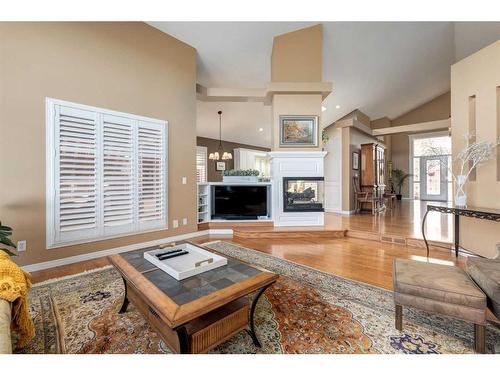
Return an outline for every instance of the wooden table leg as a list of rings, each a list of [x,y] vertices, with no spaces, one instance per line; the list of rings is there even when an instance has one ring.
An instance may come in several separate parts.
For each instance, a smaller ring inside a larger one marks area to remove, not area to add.
[[[454,217],[454,239],[455,253],[456,257],[458,257],[459,251],[459,236],[460,216],[457,214],[455,214]]]
[[[253,299],[250,311],[249,320],[249,325],[250,329],[248,330],[247,331],[251,337],[255,346],[261,348],[262,346],[257,336],[255,331],[254,320],[255,309],[258,301],[263,293],[271,284],[270,284],[261,288],[258,292],[254,299]]]
[[[176,330],[178,337],[179,340],[180,354],[190,354],[191,352],[190,340],[185,326],[182,326],[176,329]]]
[[[395,328],[400,331],[402,331],[402,323],[403,315],[402,306],[397,304],[395,306]]]
[[[425,226],[426,218],[429,212],[429,210],[427,210],[424,216],[422,221],[422,225],[421,229],[423,238],[425,243],[427,254],[427,258],[428,260],[429,256],[430,251],[428,242],[425,235]]]
[[[486,351],[486,325],[474,324],[474,341],[475,349],[476,353],[484,354]]]
[[[128,307],[129,303],[129,301],[127,295],[127,283],[125,279],[123,277],[124,289],[124,297],[122,305],[119,311],[119,314],[121,314],[125,313]]]

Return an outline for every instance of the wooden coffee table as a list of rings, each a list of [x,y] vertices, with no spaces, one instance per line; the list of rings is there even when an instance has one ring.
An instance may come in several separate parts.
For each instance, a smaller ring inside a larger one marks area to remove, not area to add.
[[[246,329],[256,346],[261,346],[255,332],[254,319],[255,307],[260,297],[266,289],[278,279],[278,275],[226,256],[228,260],[228,265],[178,281],[143,258],[143,252],[159,248],[155,246],[125,253],[117,254],[108,257],[110,261],[120,273],[125,285],[125,296],[119,313],[125,313],[130,300],[174,353],[204,353],[223,342],[242,330]],[[248,295],[257,292],[250,306]]]

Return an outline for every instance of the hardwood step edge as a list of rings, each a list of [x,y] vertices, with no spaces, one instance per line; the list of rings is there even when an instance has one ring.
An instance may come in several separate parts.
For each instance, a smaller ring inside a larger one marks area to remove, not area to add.
[[[234,229],[233,232],[233,237],[240,238],[309,238],[313,237],[322,238],[344,238],[346,230],[339,230],[309,231],[305,230],[295,231],[245,231]]]

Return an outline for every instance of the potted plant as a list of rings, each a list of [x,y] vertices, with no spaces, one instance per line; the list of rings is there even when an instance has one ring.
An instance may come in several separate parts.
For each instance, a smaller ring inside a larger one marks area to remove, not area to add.
[[[402,195],[401,191],[404,184],[405,180],[411,176],[411,174],[409,174],[400,169],[393,169],[392,172],[392,179],[394,183],[398,188],[398,192],[396,195],[397,200],[401,200],[402,199]]]
[[[258,182],[258,177],[260,173],[258,170],[251,169],[245,170],[237,170],[231,169],[233,170],[225,170],[223,173],[223,182]]]
[[[16,245],[13,243],[9,237],[12,235],[12,228],[5,226],[0,222],[0,244],[12,248],[16,249]],[[15,252],[7,248],[0,248],[0,250],[2,250],[8,254],[8,255],[13,256],[17,255]]]

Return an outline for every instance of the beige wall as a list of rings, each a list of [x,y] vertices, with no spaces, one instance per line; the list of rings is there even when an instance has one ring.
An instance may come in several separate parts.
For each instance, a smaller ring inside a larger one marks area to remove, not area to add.
[[[419,123],[437,120],[447,119],[450,117],[451,111],[450,92],[447,92],[402,115],[395,118],[391,121],[391,126],[395,126]]]
[[[196,108],[195,86],[196,82],[196,51],[191,47],[143,23],[58,23],[0,23],[0,159],[2,163],[2,187],[0,197],[1,222],[14,227],[14,240],[27,240],[27,251],[14,260],[22,265],[31,264],[165,237],[197,230],[196,219],[195,152],[196,140],[195,118]],[[169,121],[169,219],[188,217],[188,225],[173,229],[74,246],[45,250],[45,97],[50,97]],[[187,176],[188,185],[181,185],[181,176]]]
[[[226,170],[234,169],[234,154],[233,150],[237,148],[253,149],[255,150],[270,151],[270,149],[262,147],[226,141],[222,141],[222,144],[224,151],[233,153],[233,159],[225,161],[226,165]],[[197,137],[197,145],[207,147],[207,157],[212,152],[217,152],[219,145],[219,140],[210,138],[202,137]],[[207,160],[207,177],[209,182],[217,182],[222,181],[222,172],[216,170],[216,162],[213,160]]]
[[[409,144],[409,134],[404,133],[400,133],[389,136],[391,146],[390,150],[391,160],[393,163],[393,169],[400,169],[409,174],[409,161],[410,157]],[[410,179],[406,179],[406,180],[402,188],[402,196],[409,199],[409,183]],[[395,191],[398,192],[398,188],[394,186]]]
[[[276,82],[318,82],[322,81],[322,24],[311,27],[302,29],[275,37],[273,41],[273,46],[271,60],[271,81]]]
[[[384,117],[377,119],[370,122],[370,127],[373,129],[377,129],[386,128],[391,126],[391,120],[387,117]]]
[[[356,152],[360,153],[361,145],[367,143],[380,142],[375,138],[353,127],[344,127],[342,130],[342,169],[343,173],[342,177],[342,211],[350,211],[354,210],[355,204],[354,199],[353,176],[356,175],[360,176],[361,160],[360,156],[359,170],[354,170],[352,167],[352,153]]]
[[[290,83],[289,94],[285,91],[273,95],[272,99],[271,120],[271,147],[272,151],[285,150],[321,150],[321,122],[320,117],[323,98],[321,94],[296,94],[294,83],[307,82],[322,82],[322,24],[307,28],[302,29],[275,37],[273,41],[273,47],[271,59],[271,81]],[[288,147],[280,148],[280,117],[286,115],[308,115],[317,116],[317,147],[300,147],[296,148]]]
[[[355,116],[358,121],[362,124],[368,127],[370,127],[370,120],[369,116],[368,116],[359,110],[356,110],[355,112]]]
[[[273,96],[272,115],[272,122],[271,147],[273,151],[285,151],[298,150],[302,151],[309,150],[321,150],[321,119],[320,121],[322,97],[320,94],[308,95],[285,95],[277,94]],[[280,147],[280,115],[312,115],[318,117],[318,147],[300,147],[296,148],[286,147]]]
[[[377,129],[392,126],[397,126],[414,124],[438,120],[448,119],[451,113],[450,104],[450,92],[447,92],[412,110],[392,120],[385,117],[372,121],[371,124],[372,129]],[[392,160],[393,164],[393,169],[400,169],[408,173],[409,169],[410,148],[409,145],[409,133],[400,133],[385,137],[386,138],[388,160]],[[409,198],[409,179],[404,184],[402,191],[403,197]]]
[[[499,95],[500,79],[500,41],[497,42],[454,64],[451,69],[452,151],[454,158],[465,145],[463,135],[468,133],[469,123],[469,98],[475,95],[476,131],[476,141],[494,141],[500,138],[498,121],[500,121]],[[468,205],[482,207],[500,209],[500,177],[497,173],[497,166],[498,160],[492,160],[477,169],[476,181],[469,181],[467,185]],[[498,223],[465,218],[461,222],[461,236],[460,241],[464,248],[474,251],[484,256],[491,257],[497,256],[496,244],[500,242],[499,227]],[[454,164],[455,174],[458,166]]]

